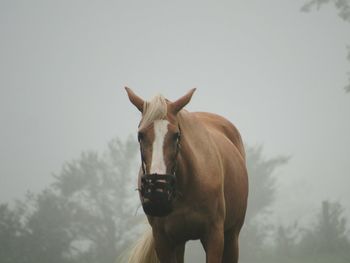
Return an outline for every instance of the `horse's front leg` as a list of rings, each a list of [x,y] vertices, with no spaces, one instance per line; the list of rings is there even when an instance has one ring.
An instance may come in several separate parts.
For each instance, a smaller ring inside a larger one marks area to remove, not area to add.
[[[176,250],[177,258],[177,263],[184,263],[184,257],[185,247],[185,243],[182,243],[184,244],[179,245]]]
[[[176,247],[172,244],[166,239],[160,236],[156,236],[158,237],[155,237],[155,248],[157,256],[160,262],[161,263],[177,263],[177,251]]]
[[[223,226],[221,225],[216,225],[209,229],[209,230],[203,238],[201,238],[201,242],[206,253],[206,262],[209,263],[221,263],[222,261],[223,252],[224,248],[224,241]]]

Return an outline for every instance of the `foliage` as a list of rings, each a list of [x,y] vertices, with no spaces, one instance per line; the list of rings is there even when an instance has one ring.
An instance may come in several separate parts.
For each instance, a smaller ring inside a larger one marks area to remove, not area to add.
[[[315,220],[316,223],[308,227],[300,227],[297,222],[289,226],[279,226],[275,227],[270,223],[271,212],[269,208],[273,202],[274,198],[276,177],[274,172],[279,167],[288,162],[288,158],[282,156],[269,159],[263,158],[262,147],[256,147],[247,149],[248,166],[250,181],[250,211],[247,215],[247,219],[240,237],[241,262],[245,263],[258,262],[283,262],[288,263],[303,262],[314,263],[332,262],[341,263],[350,262],[350,244],[347,227],[347,221],[343,214],[343,209],[340,203],[326,201],[322,202],[322,207]]]
[[[272,249],[267,247],[263,248],[268,252],[264,254],[263,262],[293,262],[324,263],[329,262],[342,263],[346,263],[350,262],[350,243],[349,238],[347,235],[346,219],[343,215],[343,207],[337,202],[322,201],[322,206],[315,221],[317,223],[301,230],[296,224],[289,227],[280,226],[276,232],[275,245]]]
[[[312,0],[305,3],[301,9],[301,10],[305,12],[309,12],[313,7],[316,7],[318,10],[323,4],[333,3],[336,8],[338,11],[338,15],[345,21],[350,22],[350,0]]]
[[[259,215],[266,213],[268,208],[272,203],[274,199],[275,189],[275,181],[276,179],[274,175],[275,170],[282,165],[284,165],[288,162],[289,158],[285,156],[278,156],[273,158],[267,159],[262,154],[263,149],[261,145],[256,147],[247,147],[247,165],[249,177],[250,184],[249,195],[249,203],[246,220],[249,221],[255,219]]]
[[[23,241],[21,237],[25,234],[25,230],[21,222],[20,218],[20,214],[18,210],[14,210],[10,208],[7,204],[1,204],[0,207],[0,256],[1,262],[6,263],[12,263],[23,262],[22,254],[17,252],[22,248]]]
[[[321,255],[319,256],[332,254],[333,255],[341,254],[346,251],[349,259],[350,259],[350,244],[349,240],[347,236],[346,221],[345,217],[343,215],[343,209],[339,203],[332,203],[328,201],[322,201],[322,208],[319,213],[316,225],[311,229],[307,230],[303,236],[300,242],[300,250],[301,254],[306,254]]]
[[[315,8],[319,9],[325,4],[333,3],[335,7],[338,11],[338,16],[343,20],[350,23],[350,0],[309,0],[307,3],[302,6],[301,10],[304,12],[308,12],[312,10],[312,8],[317,7]],[[350,92],[350,72],[348,72],[349,79],[349,83],[345,86],[345,90],[346,92]],[[347,49],[348,53],[347,58],[349,62],[350,60],[350,48],[348,45]]]
[[[287,163],[289,158],[285,156],[279,156],[268,159],[263,156],[263,149],[260,145],[256,147],[247,147],[247,162],[249,178],[249,193],[248,208],[244,228],[243,228],[240,236],[241,252],[243,260],[247,260],[256,261],[264,254],[263,245],[268,234],[272,230],[272,226],[269,223],[269,208],[272,204],[275,196],[275,180],[276,182],[275,172],[277,168]]]
[[[140,218],[133,216],[136,207],[130,199],[130,193],[134,194],[131,183],[133,170],[130,166],[135,160],[137,145],[131,138],[124,143],[117,139],[113,139],[108,145],[108,149],[102,156],[95,152],[84,152],[79,159],[65,164],[60,174],[54,176],[55,182],[39,194],[31,194],[22,202],[18,202],[14,209],[3,203],[0,207],[0,256],[1,262],[10,263],[38,263],[45,262],[56,263],[91,262],[108,263],[115,262],[117,257],[133,237],[133,231]]]
[[[71,222],[75,223],[75,231],[77,235],[79,243],[89,244],[89,252],[96,256],[95,260],[105,258],[107,263],[116,258],[116,255],[120,254],[130,237],[125,229],[132,229],[132,224],[137,223],[132,220],[126,220],[126,218],[131,218],[135,210],[135,206],[130,206],[130,195],[132,187],[130,183],[132,177],[130,173],[132,163],[135,156],[137,147],[135,142],[130,139],[124,144],[119,140],[115,139],[109,143],[107,152],[102,158],[96,152],[82,153],[80,160],[71,162],[65,165],[60,175],[56,177],[56,181],[53,186],[58,192],[60,196],[64,196],[67,203],[73,209],[74,213],[71,218]]]

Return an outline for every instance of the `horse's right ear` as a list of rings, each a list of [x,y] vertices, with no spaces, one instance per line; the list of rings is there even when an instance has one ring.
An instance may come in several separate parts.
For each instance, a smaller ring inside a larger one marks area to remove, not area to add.
[[[144,100],[135,94],[130,88],[126,87],[125,88],[125,89],[128,95],[129,99],[133,105],[135,105],[138,110],[142,113],[143,111]]]

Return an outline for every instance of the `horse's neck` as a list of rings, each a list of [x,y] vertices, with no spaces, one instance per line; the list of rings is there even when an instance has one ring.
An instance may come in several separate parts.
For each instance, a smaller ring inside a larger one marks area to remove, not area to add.
[[[202,121],[196,117],[196,115],[187,111],[183,110],[178,114],[178,120],[182,135],[184,140],[185,148],[185,152],[183,153],[187,158],[196,153],[196,154],[208,152],[206,150],[210,148],[211,139],[208,131],[206,127]]]
[[[181,183],[184,190],[189,189],[195,185],[193,185],[197,180],[198,172],[198,166],[201,166],[201,159],[205,157],[200,154],[206,151],[200,148],[204,148],[208,147],[205,143],[208,143],[208,134],[203,124],[194,116],[190,113],[186,111],[181,111],[178,116],[178,120],[181,130],[182,135],[181,138],[180,150],[178,159],[180,183]]]

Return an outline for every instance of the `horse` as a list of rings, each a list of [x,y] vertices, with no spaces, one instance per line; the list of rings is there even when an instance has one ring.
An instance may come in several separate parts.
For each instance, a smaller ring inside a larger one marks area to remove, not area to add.
[[[244,148],[240,133],[232,123],[223,117],[212,113],[200,112],[190,112],[184,109],[191,99],[196,89],[192,89],[185,95],[173,102],[160,95],[155,96],[151,101],[146,101],[137,95],[130,88],[125,87],[130,102],[143,114],[138,127],[138,140],[140,147],[141,163],[138,178],[138,184],[139,196],[149,224],[151,228],[147,231],[134,248],[129,259],[129,263],[156,263],[184,263],[185,243],[189,240],[200,240],[205,251],[207,263],[237,263],[239,254],[238,239],[241,228],[244,222],[247,204],[248,190],[248,177],[247,173]]]

